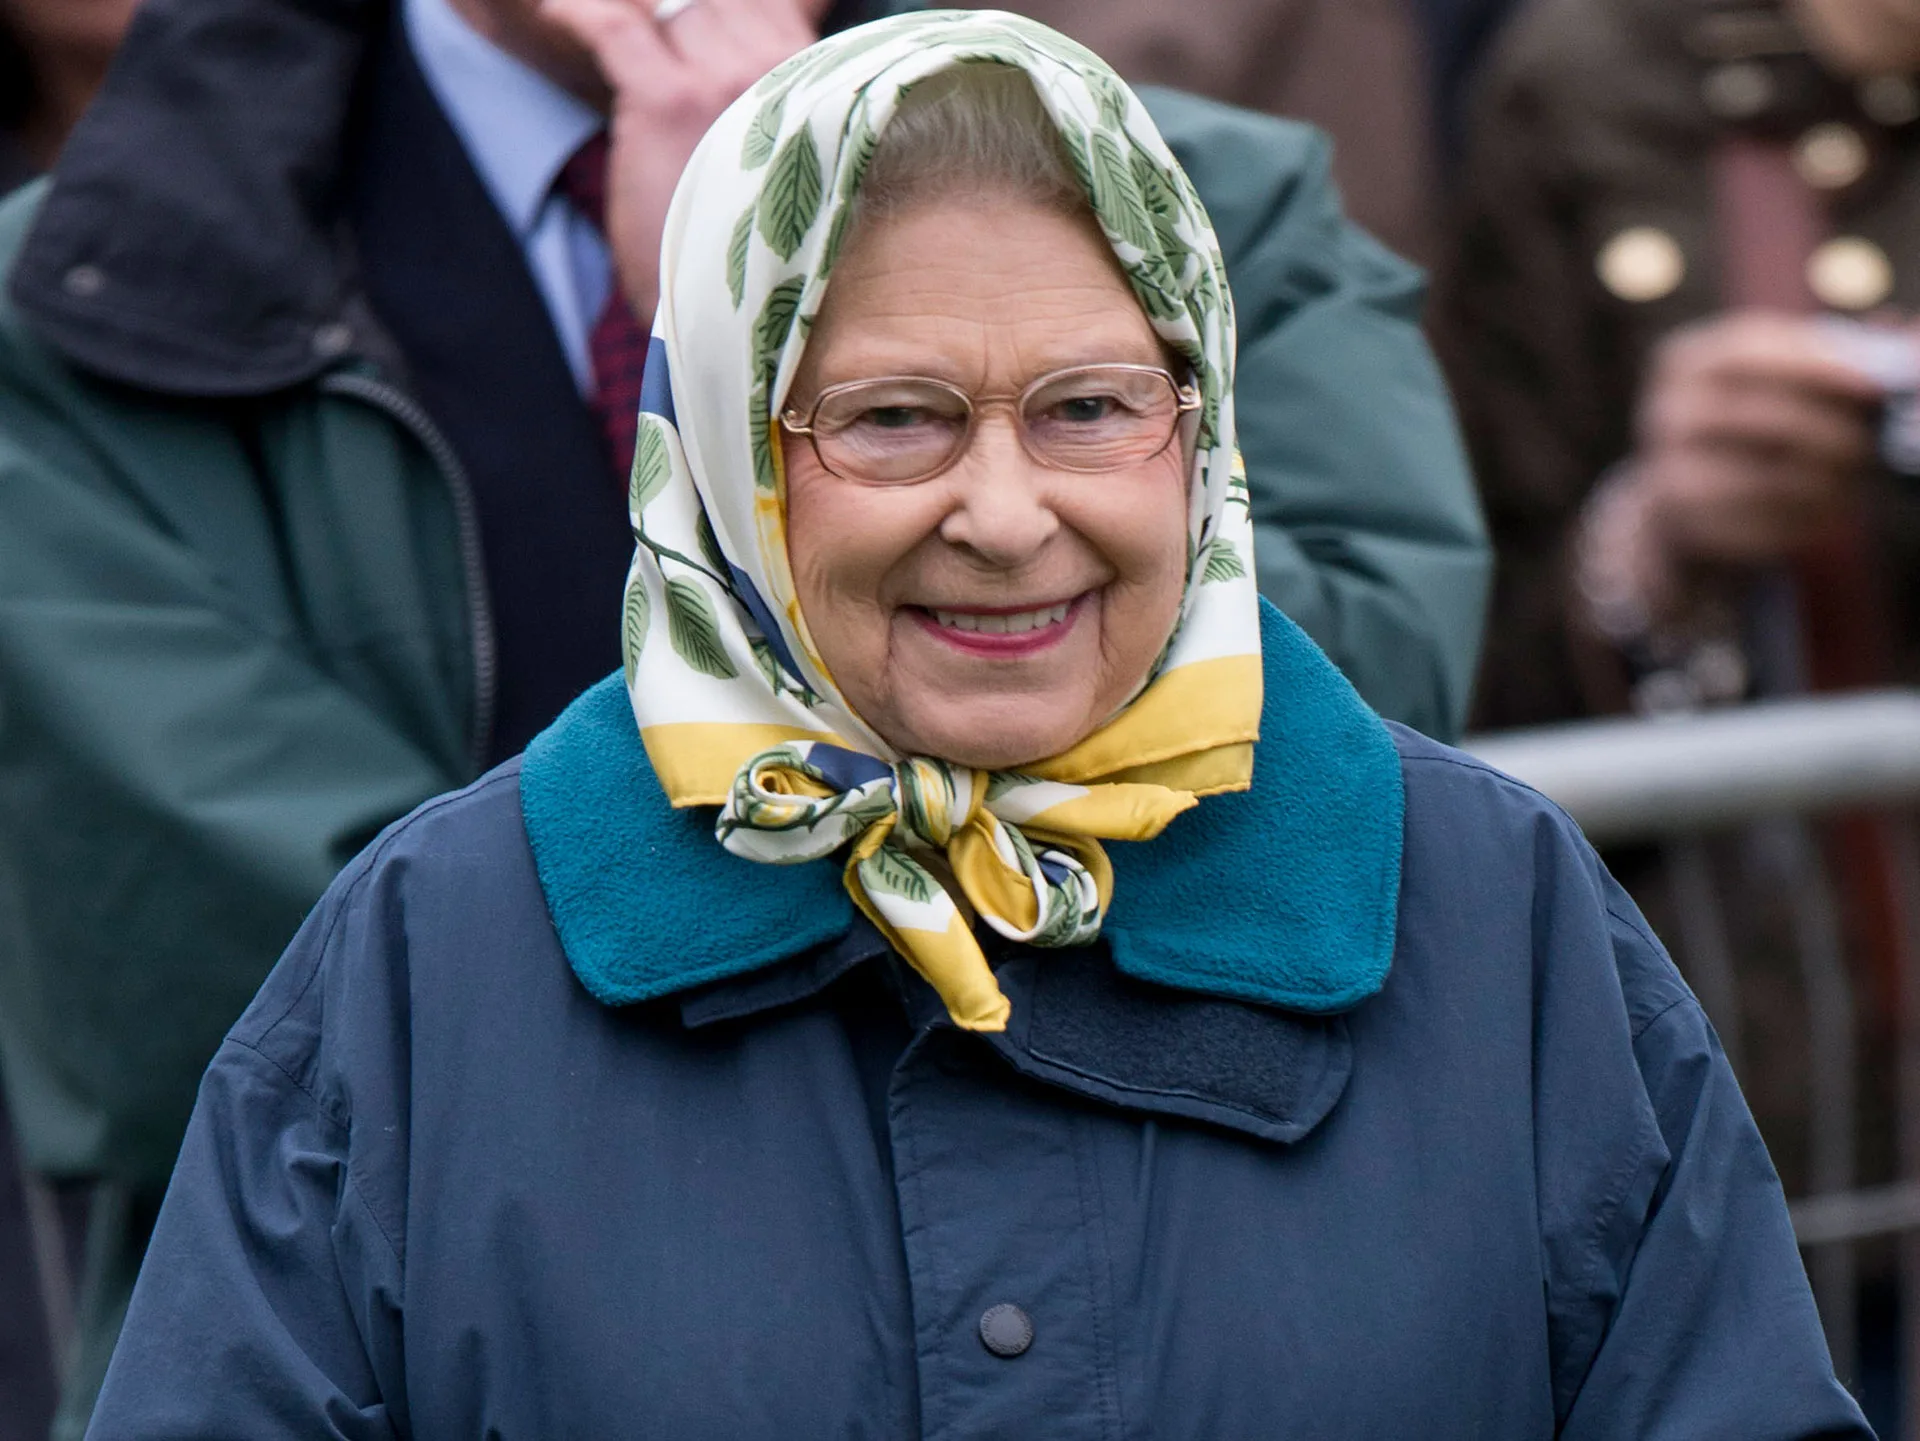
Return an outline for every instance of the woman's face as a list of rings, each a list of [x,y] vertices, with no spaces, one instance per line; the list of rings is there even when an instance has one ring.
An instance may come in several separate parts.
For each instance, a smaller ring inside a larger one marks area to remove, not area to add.
[[[854,710],[896,749],[983,768],[1007,768],[1065,751],[1103,723],[1146,677],[1177,619],[1185,572],[1188,462],[1181,442],[1128,469],[1091,475],[1044,468],[1023,450],[1009,406],[982,409],[970,448],[953,467],[931,480],[901,485],[866,484],[827,472],[803,436],[784,435],[789,555],[800,602],[817,651]],[[970,197],[922,205],[863,224],[838,265],[789,401],[802,414],[828,385],[886,376],[914,375],[946,380],[971,395],[1015,395],[1036,378],[1066,367],[1105,363],[1165,366],[1163,350],[1095,223],[1011,199]]]

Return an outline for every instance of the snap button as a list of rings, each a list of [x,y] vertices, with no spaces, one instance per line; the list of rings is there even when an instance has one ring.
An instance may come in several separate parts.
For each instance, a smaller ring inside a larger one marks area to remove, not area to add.
[[[62,287],[69,295],[84,299],[92,298],[101,294],[106,284],[106,277],[100,267],[89,263],[72,266],[62,277]]]
[[[321,325],[314,330],[311,339],[311,345],[315,354],[324,358],[333,358],[343,354],[352,346],[353,334],[351,327],[341,321]]]
[[[1009,1359],[1019,1356],[1029,1349],[1034,1337],[1034,1327],[1028,1315],[1017,1305],[1002,1303],[991,1307],[983,1313],[979,1325],[979,1333],[986,1348],[996,1356]]]

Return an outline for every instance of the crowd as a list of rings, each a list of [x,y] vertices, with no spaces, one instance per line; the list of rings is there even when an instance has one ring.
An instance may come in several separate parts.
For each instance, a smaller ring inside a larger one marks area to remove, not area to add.
[[[159,1243],[154,1230],[206,1068],[334,877],[400,816],[520,755],[605,676],[624,671],[642,727],[729,723],[847,693],[834,747],[895,742],[884,684],[866,701],[820,616],[873,578],[756,562],[701,466],[722,449],[678,390],[734,319],[678,297],[670,263],[711,264],[763,372],[721,414],[765,412],[790,333],[844,334],[803,308],[841,240],[785,291],[761,265],[808,262],[810,220],[862,181],[792,159],[793,116],[763,109],[737,151],[778,183],[719,197],[693,221],[668,206],[703,134],[741,95],[825,36],[920,7],[881,0],[367,0],[0,0],[0,402],[0,1143],[0,1439],[84,1434],[150,1244],[173,1275],[246,1263],[207,1240],[212,1216],[252,1207],[241,1103],[197,1125]],[[1623,713],[1665,715],[1801,692],[1920,682],[1920,441],[1920,340],[1920,20],[1877,0],[1030,0],[1011,7],[1082,42],[1140,90],[1135,112],[1067,65],[1124,136],[1082,179],[1109,234],[1118,186],[1146,205],[1137,251],[1224,267],[1238,349],[1223,360],[1198,308],[1189,347],[1202,481],[1222,487],[1183,558],[1226,592],[1250,575],[1379,715],[1430,736]],[[403,1061],[283,1053],[284,1029],[245,1042],[333,1107],[327,1087],[405,1087]],[[181,1363],[149,1284],[146,1329],[117,1366],[111,1435],[139,1435],[139,1385]],[[1556,1373],[1551,1422],[1571,1434],[1626,1434],[1654,1413],[1626,1382],[1605,1405]],[[994,770],[1074,750],[1087,731],[981,759],[902,701],[903,750]],[[872,465],[821,438],[830,383],[806,416],[786,411],[781,480]],[[292,1291],[265,1302],[311,1355],[389,1332],[367,1314],[330,1331]],[[1784,1364],[1758,1388],[1777,1426],[1851,1424]],[[999,991],[914,959],[956,1025],[989,1031]],[[1883,891],[1862,880],[1845,897],[1862,968],[1888,970]],[[654,485],[686,532],[633,528],[650,443],[692,468]],[[326,1015],[279,999],[293,1027],[404,1025],[364,996],[331,996]],[[352,1144],[302,1135],[321,1165],[368,1187],[395,1162]],[[1152,167],[1162,137],[1211,223],[1217,254],[1179,229],[1186,197]],[[911,960],[915,930],[848,873],[861,912]],[[1773,1213],[1726,1197],[1759,1276]],[[749,649],[769,697],[706,704]],[[1647,1346],[1711,1323],[1641,1299]],[[476,958],[487,946],[452,891],[424,896]],[[922,905],[956,875],[981,906],[958,853],[909,877]],[[359,1253],[343,1262],[378,1312],[398,1283]],[[1665,902],[1630,854],[1615,867],[1662,931]],[[1842,852],[1863,875],[1889,863],[1874,833],[1855,829]],[[1683,1274],[1708,1271],[1648,1221],[1643,1245]],[[834,794],[841,773],[799,763],[785,794]],[[1235,436],[1245,472],[1207,477],[1207,443]],[[1779,1346],[1793,1352],[1798,1300],[1778,1292]],[[1652,1035],[1660,981],[1625,1000]],[[676,805],[723,799],[725,778],[673,792]],[[1556,1295],[1555,1345],[1587,1324]],[[691,1007],[763,1007],[739,986]],[[1692,1164],[1743,1143],[1699,1134]],[[549,905],[557,882],[528,811]],[[336,904],[345,931],[388,923]],[[1017,543],[967,529],[969,554]],[[332,936],[303,936],[323,978]],[[1141,676],[1177,677],[1177,644]],[[672,647],[642,654],[654,612]],[[1222,537],[1241,509],[1248,560]],[[886,523],[848,511],[839,538]],[[970,437],[989,407],[960,395]],[[360,1387],[391,1389],[377,1353]]]

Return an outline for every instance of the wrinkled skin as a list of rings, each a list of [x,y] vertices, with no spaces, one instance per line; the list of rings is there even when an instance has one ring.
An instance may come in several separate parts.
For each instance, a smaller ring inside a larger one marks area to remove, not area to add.
[[[804,438],[785,436],[789,556],[804,616],[818,652],[855,711],[897,749],[984,768],[1008,768],[1056,754],[1083,739],[1122,706],[1146,677],[1176,622],[1184,582],[1189,458],[1180,442],[1129,469],[1093,475],[1044,468],[1024,451],[1007,407],[983,409],[971,446],[956,465],[932,479],[905,485],[869,485],[830,474]],[[1010,395],[1057,368],[1098,363],[1166,364],[1161,345],[1091,217],[1067,215],[1012,198],[990,195],[931,201],[862,225],[838,265],[789,400],[803,415],[819,390],[845,381],[903,374],[942,378],[972,395]],[[967,638],[931,614],[1027,611],[1073,602],[1068,619],[1001,643]]]

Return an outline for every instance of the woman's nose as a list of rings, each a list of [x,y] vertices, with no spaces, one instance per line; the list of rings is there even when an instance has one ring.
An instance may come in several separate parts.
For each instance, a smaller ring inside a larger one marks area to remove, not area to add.
[[[964,458],[945,477],[953,489],[953,505],[940,526],[941,537],[950,544],[973,551],[989,564],[1003,568],[1021,564],[1037,554],[1061,527],[1051,503],[1051,485],[1057,477],[1030,457],[1018,438],[1017,421],[1003,412],[981,415]]]

